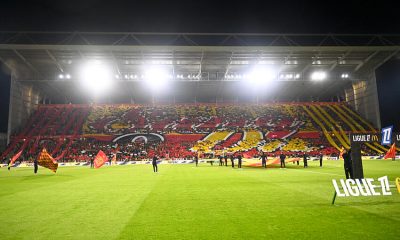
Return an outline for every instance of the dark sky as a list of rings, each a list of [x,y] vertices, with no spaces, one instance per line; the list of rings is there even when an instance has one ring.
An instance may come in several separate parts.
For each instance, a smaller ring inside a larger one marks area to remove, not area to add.
[[[380,104],[380,108],[382,127],[394,125],[396,131],[400,131],[400,111],[398,110],[400,105],[400,59],[393,59],[382,66],[376,71],[376,75],[378,83],[378,91]]]
[[[106,31],[159,32],[244,32],[267,33],[400,33],[400,12],[397,6],[399,1],[374,1],[370,0],[342,1],[288,1],[284,0],[276,1],[253,1],[249,0],[231,1],[175,1],[165,0],[155,1],[151,0],[129,1],[67,0],[69,1],[47,0],[25,1],[18,0],[0,1],[0,30],[66,31]],[[400,120],[400,114],[386,114],[386,107],[394,102],[382,96],[399,84],[399,79],[395,80],[394,76],[400,76],[398,68],[392,66],[378,76],[381,102],[382,123],[395,122]],[[6,126],[7,104],[3,103],[8,98],[9,84],[9,78],[0,72],[0,108],[0,133]]]
[[[394,1],[361,0],[351,1],[304,1],[300,0],[294,1],[281,0],[277,1],[253,1],[249,0],[231,1],[184,1],[158,0],[125,1],[71,0],[65,1],[47,0],[25,1],[17,0],[7,1],[2,0],[0,6],[0,28],[11,30],[53,30],[99,31],[192,32],[254,32],[287,33],[391,33],[398,30],[400,25],[399,10]]]

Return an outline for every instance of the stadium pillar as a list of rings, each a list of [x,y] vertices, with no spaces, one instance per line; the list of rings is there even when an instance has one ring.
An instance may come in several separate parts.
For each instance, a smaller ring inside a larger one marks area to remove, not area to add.
[[[15,90],[14,91],[15,86],[14,79],[14,71],[12,71],[11,74],[10,90],[9,101],[9,113],[8,118],[7,135],[7,144],[10,144],[10,139],[12,132],[12,128],[13,128],[12,124],[13,108],[13,99],[12,95]]]
[[[360,179],[364,178],[363,171],[362,159],[361,154],[361,147],[360,143],[352,142],[351,145],[351,150],[352,168],[352,174],[354,179]]]

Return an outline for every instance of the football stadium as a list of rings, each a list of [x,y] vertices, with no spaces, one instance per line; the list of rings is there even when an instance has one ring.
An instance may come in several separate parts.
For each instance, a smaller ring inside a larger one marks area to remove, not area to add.
[[[0,199],[1,239],[345,239],[400,239],[400,158],[396,155],[400,146],[400,134],[391,126],[382,126],[376,74],[376,70],[391,59],[400,57],[400,35],[328,34],[161,33],[127,32],[24,32],[2,31],[0,35],[0,60],[11,74],[7,145],[0,155]]]

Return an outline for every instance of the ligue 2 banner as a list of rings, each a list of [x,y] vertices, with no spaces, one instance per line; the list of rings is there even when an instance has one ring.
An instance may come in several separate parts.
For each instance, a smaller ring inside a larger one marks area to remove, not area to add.
[[[58,164],[56,160],[49,154],[45,148],[44,147],[38,158],[38,165],[49,169],[55,173],[57,173],[56,172],[58,168]]]
[[[395,178],[395,185],[390,185],[388,176],[383,176],[376,180],[372,178],[354,179],[341,179],[338,181],[332,178],[333,187],[334,185],[335,193],[332,202],[334,205],[336,198],[336,196],[341,197],[348,197],[353,196],[351,197],[368,196],[391,196],[392,194],[391,188],[397,188],[398,193],[400,194],[400,178]]]
[[[96,156],[94,160],[94,166],[95,168],[99,168],[105,164],[108,160],[108,158],[105,153],[101,150],[100,150]]]

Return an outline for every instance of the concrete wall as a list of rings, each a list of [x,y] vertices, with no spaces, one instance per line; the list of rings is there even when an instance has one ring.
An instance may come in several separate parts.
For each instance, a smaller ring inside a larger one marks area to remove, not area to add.
[[[381,128],[380,114],[379,105],[378,95],[376,81],[375,73],[371,73],[364,78],[366,79],[354,82],[350,88],[345,89],[345,94],[346,102],[356,111],[363,117],[373,124],[377,129]]]
[[[11,76],[10,98],[8,127],[7,138],[9,144],[10,136],[21,129],[31,115],[37,108],[39,103],[40,97],[40,93],[36,90],[30,85],[23,84],[17,80],[14,76]]]
[[[0,133],[0,152],[4,151],[6,149],[7,143],[7,134],[5,133]]]

